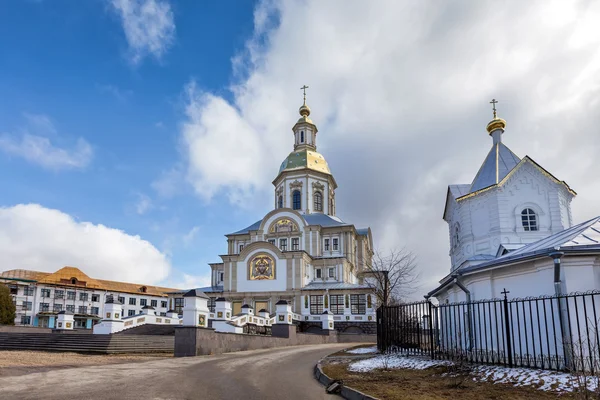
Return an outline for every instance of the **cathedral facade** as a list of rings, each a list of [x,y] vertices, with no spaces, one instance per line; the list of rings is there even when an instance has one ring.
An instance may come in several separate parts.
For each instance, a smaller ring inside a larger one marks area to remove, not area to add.
[[[445,303],[450,302],[500,298],[504,289],[510,290],[511,297],[521,297],[547,295],[560,295],[571,292],[600,289],[600,216],[574,225],[570,204],[576,194],[567,183],[557,178],[528,156],[521,158],[511,151],[502,141],[507,121],[497,117],[494,106],[494,117],[486,127],[492,141],[492,146],[471,184],[454,184],[448,186],[443,218],[448,223],[451,266],[449,274],[440,281],[440,285],[428,294]]]
[[[293,312],[302,315],[305,321],[326,311],[335,315],[336,327],[344,327],[339,323],[374,322],[376,303],[372,288],[364,284],[361,274],[370,262],[373,252],[373,241],[370,228],[358,229],[352,224],[345,222],[336,215],[336,195],[337,183],[323,155],[317,152],[317,127],[310,117],[311,111],[305,100],[299,111],[300,117],[292,128],[294,141],[293,151],[283,161],[273,182],[273,210],[250,226],[227,235],[227,253],[220,256],[222,262],[210,264],[212,286],[200,289],[211,297],[209,308],[214,307],[214,299],[223,297],[232,302],[233,315],[240,313],[243,305],[253,307],[255,311],[264,310],[273,313],[278,300],[285,300],[292,305]]]

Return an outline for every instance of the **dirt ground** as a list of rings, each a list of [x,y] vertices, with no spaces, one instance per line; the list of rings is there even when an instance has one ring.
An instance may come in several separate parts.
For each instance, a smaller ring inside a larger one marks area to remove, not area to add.
[[[341,379],[344,384],[365,393],[384,400],[398,399],[417,400],[459,399],[464,400],[497,399],[514,399],[518,400],[535,399],[577,399],[576,394],[558,394],[554,392],[547,392],[530,387],[516,387],[506,384],[497,384],[482,382],[477,383],[467,380],[456,386],[461,380],[440,376],[446,371],[445,367],[432,368],[424,370],[417,370],[401,369],[384,371],[380,370],[367,373],[355,373],[347,370],[348,363],[323,365],[323,371],[333,379]]]
[[[95,365],[114,364],[130,362],[139,362],[171,357],[173,356],[162,354],[151,355],[121,354],[109,355],[97,354],[84,354],[64,352],[20,351],[0,351],[0,377],[20,375],[30,373],[47,371],[51,369]]]

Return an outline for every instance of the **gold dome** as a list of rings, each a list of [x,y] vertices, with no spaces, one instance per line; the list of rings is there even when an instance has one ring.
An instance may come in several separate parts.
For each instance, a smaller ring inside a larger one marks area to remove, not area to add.
[[[307,106],[305,102],[304,102],[302,106],[299,109],[299,114],[304,117],[308,117],[309,116],[311,111],[309,107]]]
[[[490,134],[495,130],[500,129],[504,130],[506,126],[506,122],[504,119],[497,117],[493,118],[488,124],[486,128],[489,134]]]

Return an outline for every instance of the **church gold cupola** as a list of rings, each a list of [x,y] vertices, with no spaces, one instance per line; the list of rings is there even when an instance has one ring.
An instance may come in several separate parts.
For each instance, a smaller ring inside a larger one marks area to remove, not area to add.
[[[306,89],[309,87],[305,85],[301,88],[304,92],[303,104],[299,109],[300,117],[292,129],[295,137],[294,146],[294,150],[296,151],[305,149],[316,150],[316,136],[318,129],[311,119],[309,118],[311,111],[306,102]]]
[[[275,208],[290,208],[303,214],[316,213],[322,213],[335,216],[335,190],[337,186],[325,158],[317,150],[316,143],[317,127],[310,118],[311,111],[306,102],[306,90],[308,86],[304,85],[301,89],[303,90],[303,103],[299,110],[300,117],[292,129],[294,136],[294,145],[293,150],[281,164],[278,175],[273,182],[275,189]]]

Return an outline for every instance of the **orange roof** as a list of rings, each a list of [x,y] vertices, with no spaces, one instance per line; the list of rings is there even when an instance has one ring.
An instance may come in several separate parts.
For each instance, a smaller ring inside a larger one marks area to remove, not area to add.
[[[30,280],[34,280],[41,284],[68,286],[119,292],[140,294],[143,293],[156,296],[166,296],[166,292],[178,291],[178,289],[168,288],[149,285],[103,280],[91,278],[76,267],[72,267],[66,266],[53,273],[26,270],[20,269],[5,271],[0,274],[0,278],[6,278]]]

